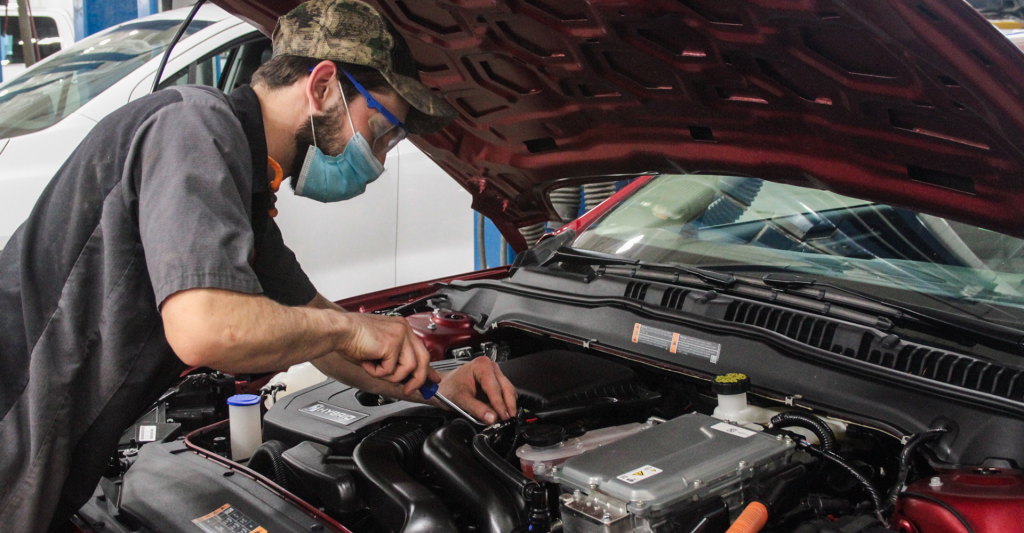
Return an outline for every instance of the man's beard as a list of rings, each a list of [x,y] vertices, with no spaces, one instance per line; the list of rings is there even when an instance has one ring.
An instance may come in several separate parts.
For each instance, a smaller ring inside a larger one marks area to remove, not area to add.
[[[327,155],[331,155],[331,148],[340,144],[342,148],[338,150],[338,154],[344,149],[344,145],[340,142],[347,123],[347,119],[339,108],[343,105],[339,103],[330,109],[326,110],[323,114],[307,118],[305,124],[296,132],[295,139],[296,154],[288,173],[290,186],[294,191],[310,147],[316,145]],[[316,134],[316,143],[314,143],[314,127]]]

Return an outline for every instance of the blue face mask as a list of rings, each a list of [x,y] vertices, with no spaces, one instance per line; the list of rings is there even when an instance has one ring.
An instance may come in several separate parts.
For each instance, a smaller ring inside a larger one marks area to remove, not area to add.
[[[316,145],[315,129],[313,132],[314,146],[309,147],[295,189],[297,195],[326,203],[348,200],[365,192],[366,186],[376,180],[384,172],[384,167],[376,157],[366,139],[358,132],[350,138],[341,154],[333,157],[325,155]],[[350,127],[355,131],[343,91],[342,96]]]

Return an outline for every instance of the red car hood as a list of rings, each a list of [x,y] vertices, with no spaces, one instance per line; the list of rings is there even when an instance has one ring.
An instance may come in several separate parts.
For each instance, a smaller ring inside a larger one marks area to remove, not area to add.
[[[406,36],[426,85],[439,89],[459,112],[459,118],[443,131],[412,140],[473,194],[475,208],[494,220],[514,244],[524,244],[512,228],[556,217],[545,192],[560,186],[609,176],[661,172],[694,172],[742,175],[833,190],[840,193],[908,207],[1024,237],[1024,54],[963,0],[370,0]],[[293,0],[213,0],[269,34],[278,16],[300,3]]]

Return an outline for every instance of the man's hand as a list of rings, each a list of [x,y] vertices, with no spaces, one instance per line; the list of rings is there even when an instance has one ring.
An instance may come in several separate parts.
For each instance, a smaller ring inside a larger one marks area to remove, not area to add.
[[[338,348],[338,352],[344,359],[361,366],[369,375],[393,383],[399,383],[411,374],[411,379],[405,383],[403,391],[407,396],[423,385],[428,378],[434,382],[441,382],[441,376],[430,366],[430,355],[405,318],[368,314],[348,313],[349,327],[349,335]]]
[[[516,413],[516,390],[509,380],[504,376],[497,364],[482,355],[445,376],[439,383],[438,392],[480,420],[493,424],[499,419],[506,420]]]

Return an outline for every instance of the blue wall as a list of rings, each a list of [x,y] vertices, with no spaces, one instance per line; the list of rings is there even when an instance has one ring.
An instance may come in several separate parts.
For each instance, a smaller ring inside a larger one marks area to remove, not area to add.
[[[157,0],[75,0],[75,24],[76,40],[89,36],[117,24],[141,17],[157,13],[159,9]]]

